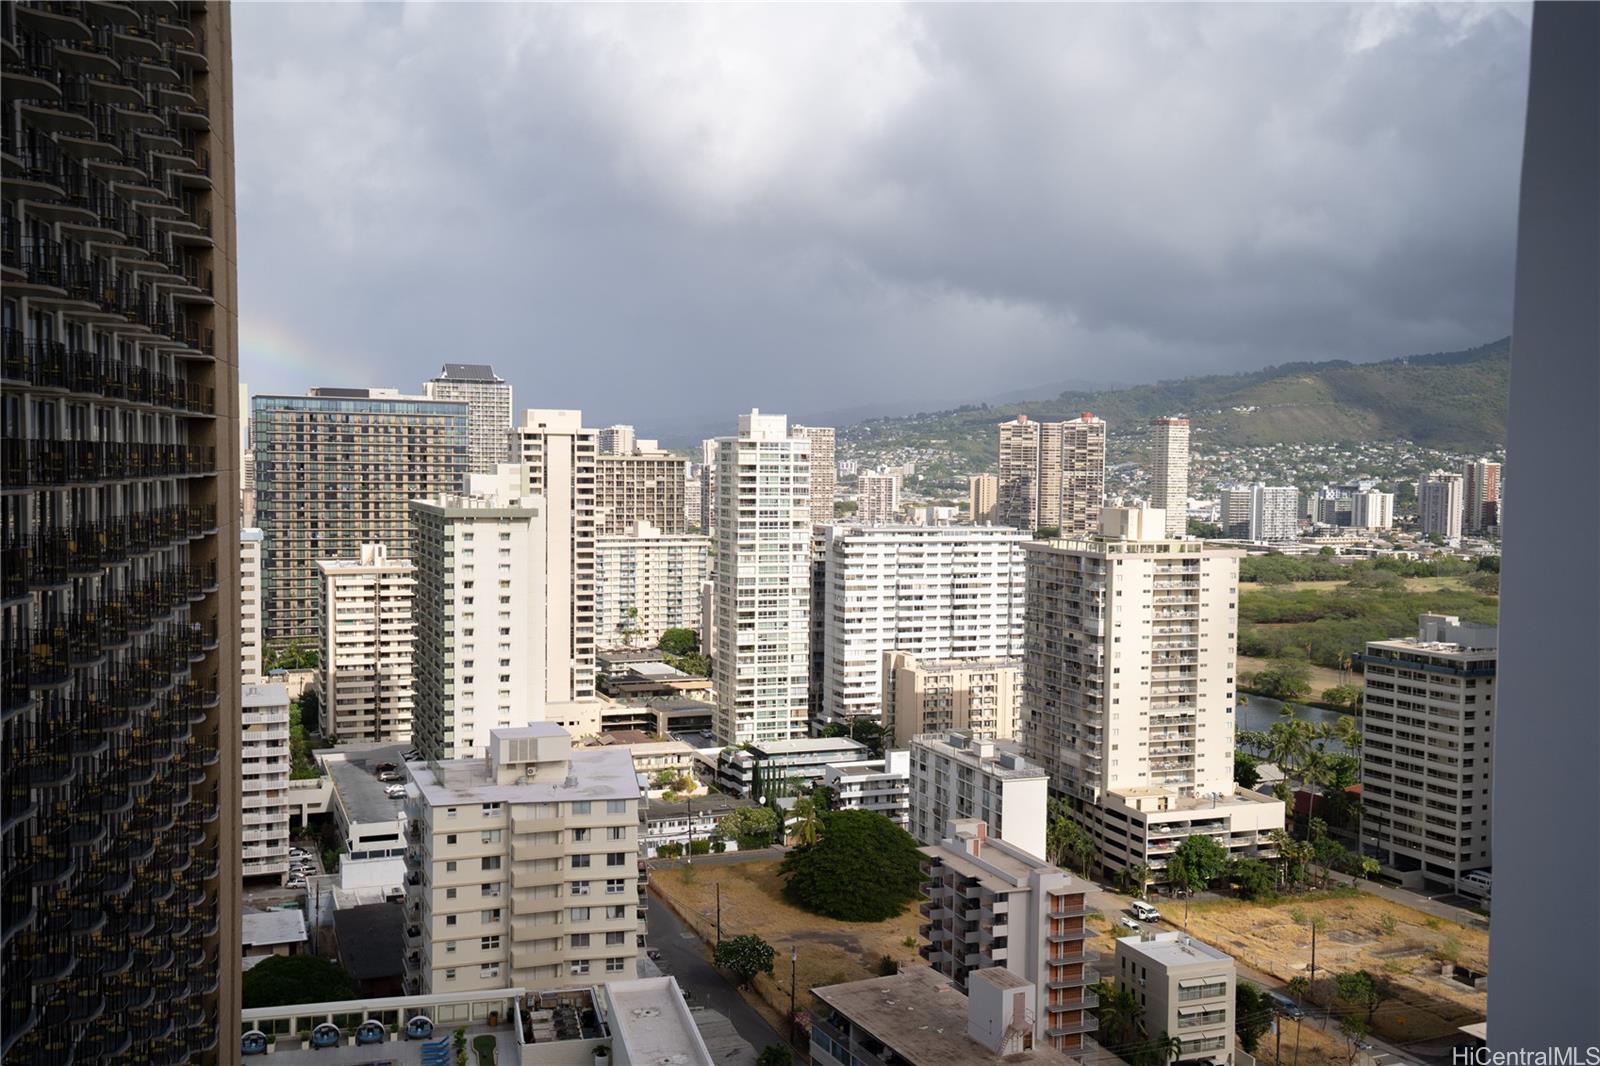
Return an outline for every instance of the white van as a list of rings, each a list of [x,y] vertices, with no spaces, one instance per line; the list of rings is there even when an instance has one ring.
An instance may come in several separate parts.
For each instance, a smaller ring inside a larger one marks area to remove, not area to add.
[[[1475,870],[1463,875],[1459,882],[1459,889],[1463,894],[1481,897],[1487,899],[1491,893],[1491,872],[1486,870]]]
[[[1130,903],[1129,909],[1136,919],[1146,922],[1154,922],[1162,920],[1159,912],[1147,902],[1142,900],[1135,900]]]

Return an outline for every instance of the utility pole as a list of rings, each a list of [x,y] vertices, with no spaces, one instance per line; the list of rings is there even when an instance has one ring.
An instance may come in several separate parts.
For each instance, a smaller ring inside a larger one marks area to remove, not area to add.
[[[716,889],[716,943],[720,945],[722,941],[721,904],[720,880],[715,883]]]
[[[1308,985],[1307,996],[1314,1003],[1316,971],[1316,954],[1318,923],[1314,917],[1311,923],[1311,950],[1310,973],[1310,984]]]
[[[1282,1034],[1282,1020],[1278,1018],[1274,1018],[1273,1027],[1276,1037],[1275,1066],[1282,1066],[1281,1054]]]
[[[686,797],[687,811],[687,825],[688,841],[685,848],[686,865],[692,865],[693,824],[692,801],[692,793]]]
[[[792,1047],[796,1041],[796,982],[797,960],[797,945],[791,945],[791,972],[790,995],[789,1024],[789,1041]]]

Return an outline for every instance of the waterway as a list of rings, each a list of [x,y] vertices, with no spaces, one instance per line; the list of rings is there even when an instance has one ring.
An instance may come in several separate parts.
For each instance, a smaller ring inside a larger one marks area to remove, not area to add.
[[[1235,708],[1236,730],[1251,730],[1268,731],[1273,723],[1280,720],[1284,702],[1267,697],[1245,694],[1243,703]],[[1332,725],[1345,715],[1325,708],[1294,704],[1294,718],[1315,725]],[[1326,743],[1326,751],[1342,753],[1346,751],[1343,745],[1331,740]]]

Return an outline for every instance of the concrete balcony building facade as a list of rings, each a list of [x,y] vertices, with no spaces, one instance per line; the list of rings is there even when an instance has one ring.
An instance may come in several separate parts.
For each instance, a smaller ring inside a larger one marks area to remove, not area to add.
[[[0,1060],[9,1063],[205,1063],[233,1060],[238,1003],[240,746],[238,360],[230,8],[222,4],[82,4],[15,2],[1,5],[3,207],[0,211],[0,375],[4,381],[0,443],[0,689],[0,806]]]
[[[291,762],[289,736],[290,701],[286,688],[277,684],[247,684],[243,686],[241,711],[242,873],[246,877],[284,874],[288,867],[290,809],[288,797]]]
[[[319,561],[318,568],[322,590],[322,609],[318,617],[318,659],[315,682],[324,733],[347,742],[410,741],[415,695],[413,663],[415,638],[413,607],[416,582],[414,563],[407,559],[391,559],[384,544],[360,545],[358,558]]]
[[[688,460],[659,448],[655,440],[645,439],[630,442],[628,452],[597,455],[595,462],[595,531],[597,536],[624,535],[639,522],[645,522],[665,533],[684,534],[688,529],[684,490]]]
[[[446,363],[438,376],[424,384],[425,395],[433,399],[467,404],[468,414],[468,472],[473,473],[490,473],[507,458],[506,435],[511,426],[513,405],[512,385],[495,375],[492,365],[480,364]]]
[[[666,628],[700,628],[700,587],[710,577],[710,538],[690,533],[670,534],[641,521],[622,534],[597,536],[595,551],[596,626],[599,646],[608,649],[633,646],[654,647]]]
[[[901,650],[884,651],[881,723],[897,745],[907,745],[919,734],[958,730],[995,740],[1021,739],[1022,659],[925,659]]]

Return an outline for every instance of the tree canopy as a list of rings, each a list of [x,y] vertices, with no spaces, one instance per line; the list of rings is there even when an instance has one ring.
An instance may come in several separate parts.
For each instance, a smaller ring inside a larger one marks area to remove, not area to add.
[[[1190,893],[1199,891],[1228,872],[1229,860],[1227,851],[1209,836],[1195,834],[1184,839],[1177,848],[1167,867],[1168,878],[1177,886]]]
[[[658,642],[658,649],[670,655],[685,656],[699,652],[699,642],[697,632],[691,628],[674,627],[664,630]]]
[[[768,807],[748,807],[732,811],[721,820],[713,832],[714,839],[734,840],[742,851],[764,848],[771,845],[780,828],[780,817]]]
[[[781,864],[785,896],[801,908],[842,921],[875,922],[898,916],[921,893],[923,855],[912,837],[882,815],[870,811],[848,810],[820,814],[823,829],[818,843],[793,849]]]
[[[1254,1053],[1261,1038],[1271,1029],[1274,1014],[1271,1002],[1260,987],[1249,981],[1239,980],[1236,985],[1235,1006],[1235,1032],[1241,1048],[1247,1052]]]
[[[737,976],[741,987],[747,987],[758,973],[772,974],[774,970],[775,951],[771,945],[759,936],[746,934],[724,940],[715,945],[713,953],[713,963],[719,968],[727,970]]]
[[[355,984],[347,972],[331,960],[309,955],[271,956],[244,972],[242,982],[242,1005],[247,1008],[339,1001],[353,999],[356,993]]]

